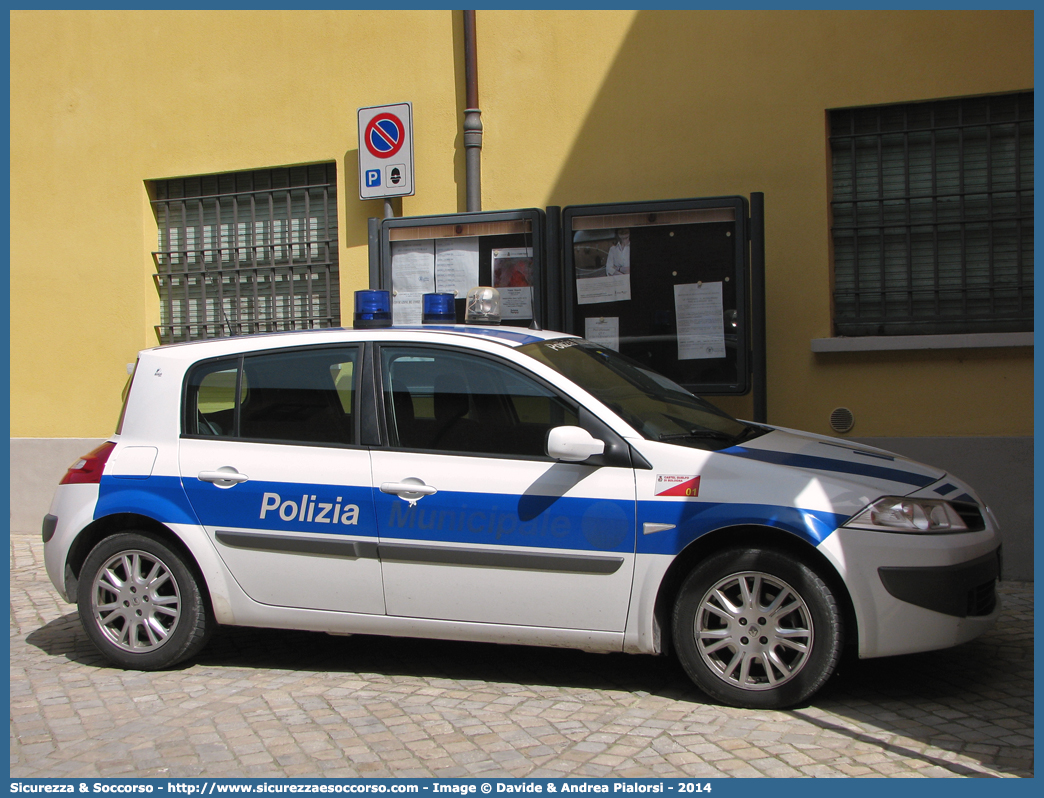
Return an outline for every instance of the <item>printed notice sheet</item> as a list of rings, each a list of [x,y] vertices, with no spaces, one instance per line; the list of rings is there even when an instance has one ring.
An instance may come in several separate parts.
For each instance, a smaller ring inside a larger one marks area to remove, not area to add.
[[[493,249],[491,255],[492,259],[493,285],[500,294],[502,319],[533,319],[532,298],[533,285],[532,268],[532,248],[513,248],[511,249]]]
[[[724,358],[726,354],[724,336],[722,282],[705,282],[691,284],[675,285],[675,307],[677,320],[678,360]]]
[[[422,294],[435,292],[435,248],[432,240],[391,242],[392,260],[392,304],[393,322],[397,325],[419,325],[422,321]]]
[[[592,342],[619,352],[619,317],[594,317],[585,319],[585,338]]]
[[[435,275],[436,291],[444,293],[453,293],[457,298],[464,299],[470,289],[479,285],[479,237],[435,239]]]
[[[594,276],[578,278],[576,281],[577,301],[579,305],[619,301],[626,301],[631,299],[631,294],[629,273],[606,276]]]
[[[421,325],[423,320],[423,292],[396,292],[392,299],[392,307],[393,321],[396,326],[414,326]]]
[[[431,239],[415,241],[391,241],[392,267],[392,290],[400,292],[435,292],[435,255],[433,243]]]

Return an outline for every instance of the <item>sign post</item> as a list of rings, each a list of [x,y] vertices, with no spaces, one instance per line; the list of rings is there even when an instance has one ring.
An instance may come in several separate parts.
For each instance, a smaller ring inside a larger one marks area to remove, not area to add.
[[[392,105],[358,108],[359,164],[359,197],[364,200],[415,195],[414,182],[412,119],[412,104],[407,102]]]

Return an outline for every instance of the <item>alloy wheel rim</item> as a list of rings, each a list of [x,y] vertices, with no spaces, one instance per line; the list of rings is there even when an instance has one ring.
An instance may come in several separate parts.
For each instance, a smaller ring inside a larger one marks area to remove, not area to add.
[[[127,652],[144,653],[157,649],[169,640],[180,619],[182,606],[179,588],[169,568],[157,557],[142,550],[128,550],[110,557],[96,575],[92,588],[92,607],[96,625],[110,643]]]
[[[699,604],[693,628],[697,648],[703,661],[717,677],[733,687],[753,691],[774,689],[795,678],[807,664],[814,642],[814,630],[810,609],[800,594],[784,581],[765,572],[748,571],[727,576],[709,589]]]

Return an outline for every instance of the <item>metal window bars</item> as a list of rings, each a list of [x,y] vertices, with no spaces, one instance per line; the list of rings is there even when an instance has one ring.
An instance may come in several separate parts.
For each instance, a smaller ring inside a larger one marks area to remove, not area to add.
[[[156,328],[160,343],[165,343],[265,332],[336,326],[340,325],[335,164],[331,163],[156,181],[151,184],[158,229],[158,249],[153,254],[156,270],[154,277],[160,297],[161,323]]]
[[[851,335],[1029,331],[1033,329],[1033,92],[830,111],[832,170],[832,235],[834,251],[834,334]]]

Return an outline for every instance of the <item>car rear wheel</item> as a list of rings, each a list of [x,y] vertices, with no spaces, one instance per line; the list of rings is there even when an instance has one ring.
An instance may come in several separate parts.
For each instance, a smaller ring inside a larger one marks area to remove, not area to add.
[[[195,577],[183,558],[159,538],[144,532],[117,534],[102,540],[88,555],[80,574],[77,604],[82,625],[95,646],[112,662],[124,668],[139,670],[155,670],[169,667],[197,653],[205,643],[212,625],[204,599]]]
[[[807,565],[777,550],[756,548],[720,552],[699,565],[684,582],[676,600],[673,622],[674,643],[680,660],[688,675],[704,692],[728,705],[752,708],[781,708],[804,702],[823,686],[836,667],[842,644],[842,622],[836,599],[827,584]]]

